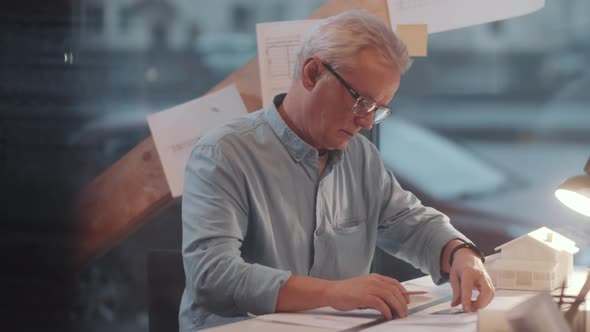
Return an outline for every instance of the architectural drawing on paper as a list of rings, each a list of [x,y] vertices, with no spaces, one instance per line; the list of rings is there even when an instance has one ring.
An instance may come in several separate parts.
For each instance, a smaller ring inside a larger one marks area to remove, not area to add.
[[[579,251],[573,241],[545,227],[536,230],[502,245],[495,249],[500,252],[489,257],[485,264],[496,288],[501,289],[534,290],[552,290],[561,286],[564,280],[567,282],[573,272],[573,255]]]
[[[270,104],[275,95],[286,92],[292,83],[293,73],[298,47],[305,35],[311,30],[318,20],[297,20],[293,21],[285,21],[262,23],[256,25],[258,48],[258,56],[261,85],[262,100],[263,106]]]

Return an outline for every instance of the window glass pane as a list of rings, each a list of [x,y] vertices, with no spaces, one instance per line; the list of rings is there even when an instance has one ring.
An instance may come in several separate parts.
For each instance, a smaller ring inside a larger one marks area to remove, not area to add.
[[[427,203],[448,214],[453,223],[470,229],[473,235],[492,242],[491,247],[499,245],[499,238],[487,234],[492,230],[504,232],[510,239],[545,225],[574,240],[582,250],[575,257],[577,265],[590,263],[590,226],[586,217],[569,210],[554,197],[554,191],[566,178],[584,173],[583,168],[590,155],[590,18],[590,1],[573,0],[565,3],[547,1],[544,8],[531,14],[497,22],[428,35],[428,56],[414,59],[413,67],[402,77],[400,88],[394,97],[396,116],[385,120],[379,126],[379,147],[387,166],[393,170],[400,182]]]
[[[516,284],[517,288],[519,286],[528,287],[532,285],[532,272],[522,271],[517,271],[516,274]]]
[[[440,135],[400,118],[395,118],[391,120],[385,120],[380,128],[380,142],[382,147],[381,154],[385,164],[391,167],[396,175],[414,180],[415,184],[436,198],[445,200],[454,199],[493,192],[507,185],[508,178],[504,173],[477,158],[471,153]]]
[[[30,322],[46,329],[42,322],[46,316],[53,322],[64,320],[75,325],[77,331],[148,331],[147,253],[155,249],[181,250],[180,206],[178,202],[158,211],[148,223],[114,248],[90,263],[71,281],[73,273],[64,277],[73,252],[73,227],[66,216],[80,189],[101,174],[137,145],[150,136],[146,116],[201,96],[256,55],[256,23],[305,18],[326,1],[320,0],[224,0],[206,1],[184,0],[21,0],[0,3],[0,190],[2,201],[2,251],[24,256],[7,262],[2,284],[8,289],[19,290],[18,299],[26,304],[21,317],[17,315],[19,330],[36,330],[22,325]]]
[[[534,280],[549,280],[550,275],[549,272],[534,272],[534,276],[533,274]]]

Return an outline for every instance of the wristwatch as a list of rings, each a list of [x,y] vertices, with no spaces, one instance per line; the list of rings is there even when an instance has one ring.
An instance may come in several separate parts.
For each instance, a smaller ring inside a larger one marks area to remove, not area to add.
[[[485,263],[485,257],[484,253],[471,242],[468,242],[462,239],[458,238],[456,239],[459,240],[463,242],[464,243],[460,244],[453,248],[450,254],[449,265],[450,266],[452,267],[453,262],[455,253],[460,249],[465,248],[469,249],[477,255],[482,261],[482,263]]]

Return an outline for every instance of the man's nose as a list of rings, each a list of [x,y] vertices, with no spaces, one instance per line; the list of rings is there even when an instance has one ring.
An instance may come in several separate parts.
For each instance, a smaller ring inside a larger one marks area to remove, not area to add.
[[[372,128],[373,124],[374,112],[371,112],[371,113],[364,117],[356,117],[355,121],[357,125],[361,127],[366,130],[370,130]]]

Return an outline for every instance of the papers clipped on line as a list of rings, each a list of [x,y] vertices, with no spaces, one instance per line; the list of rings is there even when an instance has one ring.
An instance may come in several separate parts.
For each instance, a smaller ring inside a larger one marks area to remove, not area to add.
[[[406,44],[410,56],[426,56],[428,34],[466,27],[511,18],[527,14],[538,10],[544,7],[545,0],[387,0],[391,27]],[[299,44],[305,36],[319,20],[299,20],[264,23],[257,24],[257,33],[258,55],[263,106],[268,105],[276,94],[286,92],[291,84]]]
[[[299,45],[305,36],[319,20],[296,20],[294,21],[287,21],[260,23],[256,26],[257,35],[258,57],[263,106],[269,105],[276,94],[287,92],[292,82],[293,72]],[[419,24],[413,24],[404,29],[403,33],[399,36],[408,46],[409,56],[426,56],[427,40],[426,28]]]
[[[389,15],[393,30],[396,31],[398,25],[405,24],[426,24],[428,27],[428,34],[433,33],[451,30],[501,20],[524,15],[538,10],[544,7],[545,0],[387,0]]]
[[[172,196],[177,197],[182,196],[185,167],[193,146],[207,130],[217,127],[234,118],[247,114],[247,110],[235,85],[232,84],[226,88],[188,102],[148,116],[147,119],[164,171]]]

